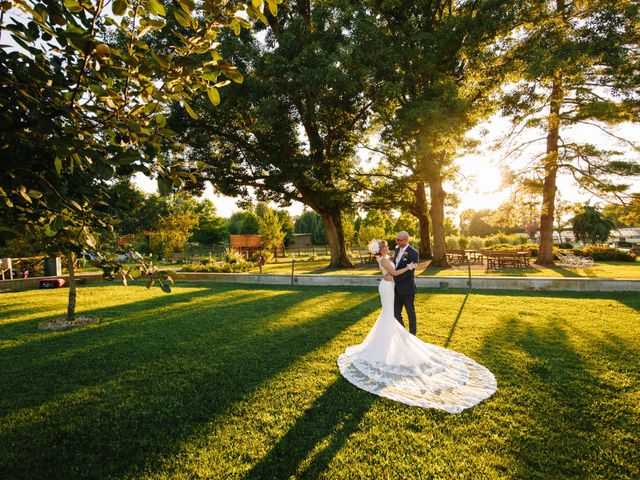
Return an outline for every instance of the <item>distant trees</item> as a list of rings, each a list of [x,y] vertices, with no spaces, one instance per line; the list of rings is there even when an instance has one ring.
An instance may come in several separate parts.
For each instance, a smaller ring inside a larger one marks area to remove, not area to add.
[[[323,221],[319,214],[318,214],[312,210],[306,210],[295,220],[294,227],[295,233],[311,233],[313,243],[317,245],[327,245],[327,238]]]

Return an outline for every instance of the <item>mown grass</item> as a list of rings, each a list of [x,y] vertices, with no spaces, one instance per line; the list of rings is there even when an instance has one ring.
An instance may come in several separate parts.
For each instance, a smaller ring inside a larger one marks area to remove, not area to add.
[[[359,390],[340,377],[334,360],[346,347],[362,340],[379,314],[377,292],[371,288],[261,287],[203,284],[177,287],[170,296],[138,286],[84,286],[79,289],[79,310],[101,316],[101,324],[62,332],[37,331],[37,322],[64,313],[66,290],[15,292],[0,295],[0,477],[9,479],[92,478],[180,479],[201,478],[259,479],[302,478],[513,478],[534,479],[565,478],[638,479],[640,451],[640,297],[636,294],[600,294],[434,291],[422,290],[416,299],[421,339],[464,352],[494,371],[498,382],[497,394],[481,404],[458,415],[404,406]]]

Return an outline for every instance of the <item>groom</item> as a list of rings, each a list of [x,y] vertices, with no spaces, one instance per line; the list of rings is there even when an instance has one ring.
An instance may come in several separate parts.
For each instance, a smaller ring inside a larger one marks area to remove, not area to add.
[[[415,301],[416,287],[414,279],[414,270],[410,270],[402,274],[394,277],[395,286],[394,316],[403,327],[402,311],[403,305],[406,310],[409,321],[409,330],[411,334],[416,335],[417,327],[415,308]],[[410,263],[419,264],[419,255],[417,251],[408,244],[409,238],[409,234],[405,231],[400,231],[396,236],[396,246],[392,260],[397,270],[403,268]]]

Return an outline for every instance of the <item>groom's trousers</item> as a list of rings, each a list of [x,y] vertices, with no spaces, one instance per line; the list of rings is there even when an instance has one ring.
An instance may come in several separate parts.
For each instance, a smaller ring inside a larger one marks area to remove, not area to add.
[[[394,315],[398,322],[404,327],[404,324],[402,316],[402,311],[403,305],[406,310],[409,323],[409,332],[415,336],[417,331],[417,326],[415,308],[415,294],[401,295],[396,292],[394,302]]]

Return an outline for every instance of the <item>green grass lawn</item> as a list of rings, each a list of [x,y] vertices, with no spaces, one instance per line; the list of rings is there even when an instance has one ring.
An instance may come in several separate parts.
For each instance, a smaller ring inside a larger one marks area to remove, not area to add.
[[[472,276],[479,276],[487,275],[496,276],[559,277],[623,278],[640,278],[640,259],[635,262],[597,262],[593,268],[583,269],[557,267],[547,268],[532,264],[530,269],[504,269],[500,271],[494,271],[486,272],[486,265],[472,265]],[[337,269],[327,268],[329,261],[328,259],[309,261],[296,261],[294,266],[296,274],[362,275],[377,275],[379,271],[377,264],[359,265],[354,269]],[[417,275],[428,276],[468,276],[467,265],[455,264],[449,269],[429,268],[426,261],[417,271]],[[280,263],[266,265],[263,269],[263,273],[278,274],[291,274],[291,262],[280,259]],[[258,273],[257,268],[251,273]]]
[[[498,392],[476,407],[455,415],[402,405],[359,390],[340,377],[335,360],[346,347],[362,341],[380,312],[376,290],[372,288],[258,286],[202,284],[178,286],[171,295],[136,285],[92,285],[79,288],[79,311],[100,316],[101,324],[62,332],[37,331],[36,323],[64,313],[66,290],[34,291],[0,294],[0,477],[10,479],[134,478],[159,479],[416,478],[625,479],[640,478],[640,296],[636,294],[530,293],[508,292],[420,291],[417,300],[419,338],[463,352],[489,368],[497,376]]]

